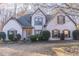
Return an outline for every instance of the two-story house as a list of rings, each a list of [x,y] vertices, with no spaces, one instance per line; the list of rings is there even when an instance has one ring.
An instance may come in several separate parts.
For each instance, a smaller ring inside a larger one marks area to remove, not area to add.
[[[42,30],[46,30],[50,31],[51,35],[50,39],[53,40],[59,40],[59,37],[60,33],[64,32],[68,35],[66,35],[67,39],[73,38],[72,37],[72,31],[75,30],[75,27],[72,21],[70,21],[70,19],[66,16],[65,15],[65,14],[60,11],[55,17],[52,17],[52,15],[48,15],[44,14],[42,10],[38,8],[33,14],[28,14],[24,16],[19,17],[18,19],[14,18],[12,18],[8,21],[6,22],[4,28],[3,27],[3,32],[5,32],[7,36],[6,38],[8,41],[8,34],[16,33],[15,34],[17,33],[21,35],[23,40],[23,38],[27,38],[30,34],[31,35],[39,34]]]

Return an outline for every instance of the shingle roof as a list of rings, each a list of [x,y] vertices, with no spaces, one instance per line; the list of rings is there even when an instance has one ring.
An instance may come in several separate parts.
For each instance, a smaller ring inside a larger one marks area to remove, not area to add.
[[[36,11],[39,10],[45,15],[46,19],[46,24],[51,20],[52,16],[50,15],[46,15],[42,12],[43,11],[38,8],[33,14],[29,14],[19,17],[17,21],[20,23],[23,28],[32,27],[31,22],[31,18]]]
[[[27,14],[29,15],[21,16],[20,19],[19,17],[17,21],[23,26],[21,27],[25,27],[23,28],[27,27],[31,27],[31,14]]]
[[[22,16],[16,20],[21,24],[21,26],[24,28],[32,28],[31,22],[31,18],[32,14],[27,14],[29,15]],[[51,20],[52,16],[50,15],[46,15],[46,24]]]

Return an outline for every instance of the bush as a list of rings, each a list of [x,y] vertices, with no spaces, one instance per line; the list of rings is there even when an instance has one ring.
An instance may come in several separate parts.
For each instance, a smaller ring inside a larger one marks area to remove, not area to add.
[[[9,35],[8,36],[8,37],[10,41],[14,41],[14,36],[15,35],[11,34]]]
[[[74,30],[72,33],[73,39],[75,40],[79,40],[79,30]]]
[[[11,34],[8,36],[10,41],[17,41],[21,39],[21,35],[19,34],[16,35],[16,37],[12,34]]]
[[[40,34],[39,40],[40,39],[43,41],[48,41],[48,40],[50,37],[50,33],[47,29],[46,31],[42,31]]]
[[[39,34],[30,36],[30,40],[33,42],[38,41],[48,41],[48,40],[50,36],[50,32],[46,30],[47,31],[43,31]]]
[[[31,35],[30,38],[31,41],[33,42],[37,41],[37,35]]]
[[[0,40],[2,37],[3,41],[5,41],[6,37],[6,36],[5,32],[0,32]]]
[[[18,41],[19,40],[21,39],[21,35],[19,34],[16,35]]]
[[[43,39],[43,35],[39,34],[38,36],[38,40],[40,41],[44,41],[41,39]]]

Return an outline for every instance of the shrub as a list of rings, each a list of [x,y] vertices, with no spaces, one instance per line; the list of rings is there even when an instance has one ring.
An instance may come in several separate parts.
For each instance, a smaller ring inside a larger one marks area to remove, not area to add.
[[[9,35],[8,36],[8,37],[10,41],[14,41],[14,36],[15,35],[11,34]]]
[[[38,36],[38,40],[40,41],[44,41],[41,39],[43,39],[43,35],[39,34]]]
[[[75,40],[79,40],[79,30],[74,30],[72,33],[73,39]]]
[[[5,41],[6,37],[6,36],[5,32],[0,32],[0,40],[2,37],[3,41]]]
[[[19,34],[16,35],[18,41],[19,40],[21,39],[21,35]]]
[[[37,41],[37,35],[31,35],[30,38],[31,41],[33,42]]]
[[[48,40],[50,36],[50,32],[48,30],[44,30],[46,31],[42,31],[40,34],[40,37],[42,41],[48,41]]]
[[[1,39],[1,34],[0,36],[0,41]]]
[[[19,34],[16,35],[16,37],[12,34],[11,34],[8,36],[10,41],[17,41],[21,39],[21,35]]]
[[[30,36],[30,40],[33,42],[38,41],[48,41],[48,40],[50,36],[50,32],[46,30],[47,31],[43,31],[39,34]],[[38,40],[37,41],[37,39],[38,39]]]

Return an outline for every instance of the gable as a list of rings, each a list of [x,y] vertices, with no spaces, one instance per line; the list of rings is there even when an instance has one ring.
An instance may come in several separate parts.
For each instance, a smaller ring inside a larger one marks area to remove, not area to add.
[[[21,25],[17,20],[15,17],[11,17],[8,21],[5,22],[4,26],[9,22],[12,20],[19,24],[21,27]]]
[[[11,19],[9,20],[5,23],[4,28],[6,25],[10,25],[9,26],[17,24],[17,26],[20,26],[21,28],[21,24],[15,19]]]
[[[17,33],[20,33],[21,35],[22,31],[22,27],[16,20],[12,19],[8,21],[5,25],[3,29],[3,32],[7,33],[7,31],[13,29],[17,30]]]
[[[59,29],[60,30],[68,29],[72,31],[76,29],[75,28],[74,24],[63,12],[59,12],[54,18],[53,17],[49,23],[48,23],[46,28],[49,30]],[[65,16],[65,23],[63,24],[58,24],[57,21],[58,20],[57,17],[58,16],[61,15]]]
[[[51,20],[49,23],[52,21],[55,23],[53,24],[57,24],[58,19],[56,18],[61,15],[65,17],[65,23],[72,22],[74,26],[74,23],[67,17],[69,16],[67,16],[61,11],[59,11]]]
[[[46,18],[45,14],[43,13],[41,9],[38,8],[32,15],[32,17],[39,16]]]

